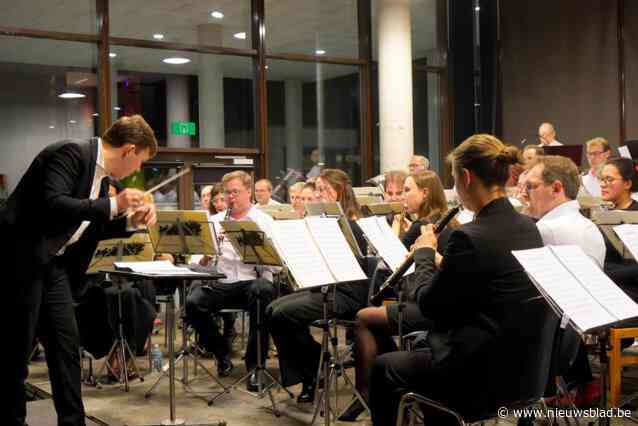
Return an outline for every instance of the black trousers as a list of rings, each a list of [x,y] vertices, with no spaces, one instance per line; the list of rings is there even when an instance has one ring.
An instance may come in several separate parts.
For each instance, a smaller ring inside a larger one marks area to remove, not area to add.
[[[321,346],[311,335],[309,326],[313,321],[323,318],[323,295],[318,288],[298,291],[278,299],[269,305],[266,312],[271,334],[278,351],[281,379],[284,386],[291,386],[301,382],[309,383],[316,377],[321,351]],[[336,304],[333,305],[332,288],[329,292],[329,299],[328,310],[330,318],[335,317],[341,319],[354,319],[357,311],[367,306],[368,292],[368,281],[362,282],[343,283],[336,286]]]
[[[269,346],[269,336],[265,321],[265,313],[266,307],[275,297],[276,292],[271,282],[263,279],[227,283],[215,282],[193,288],[186,298],[186,311],[187,319],[199,334],[200,340],[207,349],[211,349],[218,360],[227,357],[230,351],[227,340],[222,335],[213,317],[222,309],[243,309],[249,311],[250,316],[249,331],[249,337],[245,360],[247,370],[255,367],[257,359],[257,303],[259,299],[260,309],[260,318],[262,326],[261,338],[262,362],[266,359]]]
[[[377,357],[372,370],[370,388],[370,407],[372,414],[372,421],[374,426],[396,425],[399,403],[401,398],[406,392],[416,392],[434,400],[445,401],[444,385],[441,380],[434,378],[431,352],[427,350],[421,351],[407,352],[403,351],[387,353]],[[432,411],[425,411],[426,424],[444,425],[449,424],[457,424],[451,416]]]
[[[79,334],[75,316],[70,282],[68,274],[59,258],[54,258],[42,271],[42,276],[19,289],[10,289],[11,296],[13,319],[8,325],[12,348],[8,348],[10,363],[4,367],[11,376],[7,381],[8,409],[2,411],[2,425],[21,426],[26,418],[25,381],[28,375],[28,358],[33,346],[34,336],[37,335],[44,346],[55,407],[57,412],[59,426],[85,426],[85,415],[81,397],[81,372],[79,352]]]

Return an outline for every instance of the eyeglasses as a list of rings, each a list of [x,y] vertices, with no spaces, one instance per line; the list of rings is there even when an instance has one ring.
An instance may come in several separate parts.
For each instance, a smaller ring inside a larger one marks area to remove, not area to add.
[[[598,156],[604,153],[604,151],[593,151],[589,152],[589,150],[586,154],[587,156],[592,157]]]
[[[619,178],[615,178],[610,176],[600,177],[600,183],[605,185],[609,185],[615,181],[618,180],[622,180]]]
[[[234,189],[232,190],[224,190],[223,194],[227,197],[231,195],[233,196],[237,196],[244,190],[238,189]]]

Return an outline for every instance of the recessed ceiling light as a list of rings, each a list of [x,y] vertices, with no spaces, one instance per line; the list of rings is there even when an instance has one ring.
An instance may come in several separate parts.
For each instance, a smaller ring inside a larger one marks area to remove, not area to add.
[[[100,115],[97,113],[93,113],[92,115],[93,117],[97,117]]]
[[[51,125],[50,124],[49,129],[55,129],[55,126]]]
[[[75,120],[69,120],[69,124],[75,124],[78,122]]]
[[[120,111],[121,109],[121,107],[117,106],[113,108],[115,111]]]
[[[176,57],[170,57],[172,58],[167,58],[163,59],[163,62],[169,64],[178,65],[185,64],[190,62],[190,59],[186,58]]]
[[[318,55],[324,55],[326,52],[327,51],[320,49],[318,49],[314,52]]]
[[[232,36],[235,38],[243,40],[246,39],[247,35],[246,32],[240,32],[236,33]]]
[[[117,54],[112,52],[110,52],[109,55],[110,58],[114,58],[117,57]]]
[[[211,14],[212,17],[217,19],[221,19],[224,18],[224,14],[222,12],[218,11],[212,11]]]
[[[153,34],[153,38],[157,40],[162,40],[164,39],[164,35],[160,33],[155,33],[157,34]]]
[[[80,93],[66,92],[59,95],[58,96],[59,98],[66,99],[75,99],[84,98],[87,96],[85,95]]]
[[[269,65],[267,65],[266,64],[265,69],[269,69]]]
[[[475,9],[475,11],[478,11],[476,12],[480,11],[480,6],[476,6]]]

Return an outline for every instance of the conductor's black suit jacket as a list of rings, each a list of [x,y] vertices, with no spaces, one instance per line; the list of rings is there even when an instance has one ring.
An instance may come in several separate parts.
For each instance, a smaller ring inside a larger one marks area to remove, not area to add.
[[[9,286],[28,286],[39,280],[45,267],[71,237],[83,221],[87,220],[91,222],[78,242],[67,247],[61,257],[73,286],[83,282],[85,273],[99,240],[127,236],[125,217],[110,220],[110,201],[108,197],[108,179],[103,179],[98,199],[89,199],[96,166],[98,143],[96,138],[87,141],[67,140],[51,144],[37,155],[4,206],[0,207],[0,231],[3,236],[0,260]]]

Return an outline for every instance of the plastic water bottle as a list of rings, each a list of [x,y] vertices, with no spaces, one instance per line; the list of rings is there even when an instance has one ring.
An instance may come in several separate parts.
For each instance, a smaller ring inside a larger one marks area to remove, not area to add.
[[[152,370],[157,372],[161,371],[162,365],[162,353],[160,349],[158,344],[154,344],[151,350],[151,362]]]

